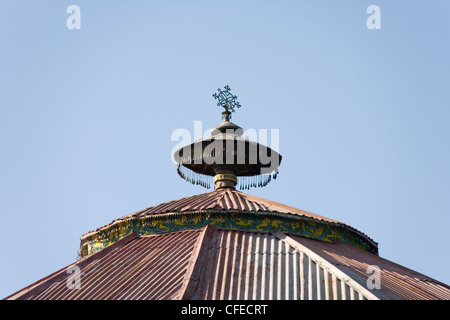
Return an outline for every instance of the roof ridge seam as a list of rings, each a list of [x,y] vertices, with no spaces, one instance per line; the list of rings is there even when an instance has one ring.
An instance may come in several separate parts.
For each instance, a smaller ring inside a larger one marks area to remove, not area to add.
[[[201,232],[198,236],[188,263],[184,276],[182,287],[171,297],[168,299],[179,300],[186,300],[191,298],[197,288],[198,282],[203,265],[203,261],[206,257],[206,251],[210,240],[211,234],[215,228],[208,225],[203,227]]]
[[[321,267],[325,269],[332,274],[333,274],[339,279],[344,282],[355,290],[369,300],[380,300],[380,298],[357,282],[349,275],[335,266],[331,263],[325,258],[317,253],[313,251],[293,238],[277,230],[273,230],[271,233],[279,239],[300,252],[306,254],[309,258],[317,263]]]
[[[217,200],[216,200],[214,208],[216,208],[220,206],[220,201],[221,203],[222,199],[224,199],[226,192],[226,190],[224,190],[224,192],[221,192],[222,190],[224,189],[218,189],[220,190],[216,190],[216,192],[220,192],[222,193],[221,194],[220,197],[219,196]]]

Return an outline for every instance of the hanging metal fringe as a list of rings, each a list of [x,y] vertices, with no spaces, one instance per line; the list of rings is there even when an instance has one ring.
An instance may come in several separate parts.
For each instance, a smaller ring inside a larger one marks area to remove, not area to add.
[[[177,167],[177,172],[181,178],[195,185],[199,185],[207,189],[209,189],[213,187],[213,177],[206,175],[198,174],[187,168],[178,164]]]
[[[267,185],[272,179],[276,179],[279,172],[276,170],[270,174],[266,174],[255,176],[242,176],[238,177],[238,182],[237,187],[241,190],[248,190],[253,187],[263,187]]]
[[[238,182],[236,187],[242,190],[248,190],[253,187],[263,187],[267,185],[272,179],[276,179],[279,172],[278,169],[270,174],[266,174],[254,176],[241,176],[237,177]],[[213,177],[206,175],[198,174],[178,163],[177,168],[177,172],[181,178],[195,185],[199,185],[207,189],[210,189],[214,187]]]

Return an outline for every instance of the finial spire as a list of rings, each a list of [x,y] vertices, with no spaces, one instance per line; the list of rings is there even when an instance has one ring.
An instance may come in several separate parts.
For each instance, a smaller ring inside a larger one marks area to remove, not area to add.
[[[217,106],[222,106],[225,110],[222,114],[224,121],[230,121],[232,111],[233,112],[234,112],[234,108],[240,108],[241,106],[239,102],[237,100],[237,96],[230,93],[230,88],[227,84],[224,88],[225,90],[218,89],[219,94],[215,93],[214,92],[213,97],[217,100],[218,100]]]
[[[181,178],[193,184],[197,184],[210,189],[213,185],[217,189],[238,187],[243,190],[252,187],[263,187],[278,176],[278,170],[282,157],[275,151],[261,144],[242,137],[243,129],[230,121],[231,114],[235,109],[241,107],[235,95],[230,94],[230,88],[227,84],[223,90],[218,89],[218,93],[214,93],[213,97],[218,101],[217,105],[224,108],[223,116],[224,122],[218,125],[211,133],[211,137],[198,140],[175,151],[174,156],[177,163],[177,171]]]

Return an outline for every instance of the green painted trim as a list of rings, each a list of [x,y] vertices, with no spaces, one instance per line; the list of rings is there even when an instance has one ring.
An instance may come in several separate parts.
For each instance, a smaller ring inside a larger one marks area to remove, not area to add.
[[[198,229],[208,224],[220,229],[255,232],[269,232],[274,229],[287,234],[310,238],[327,242],[334,242],[338,240],[378,255],[378,245],[373,241],[358,231],[342,224],[332,223],[296,215],[266,212],[200,211],[198,212],[170,213],[133,218],[126,220],[120,220],[82,237],[81,242],[81,256],[85,256],[99,251],[133,232],[140,236],[157,234],[187,230]]]

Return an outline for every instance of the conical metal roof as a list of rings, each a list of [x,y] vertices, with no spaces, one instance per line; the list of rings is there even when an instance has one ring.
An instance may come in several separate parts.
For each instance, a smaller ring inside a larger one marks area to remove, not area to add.
[[[379,257],[362,249],[356,248],[340,241],[332,243],[285,234],[276,230],[269,232],[250,232],[221,229],[209,225],[198,229],[139,236],[135,233],[130,234],[114,244],[97,253],[88,256],[11,295],[7,299],[52,300],[200,300],[335,300],[424,299],[450,299],[450,287],[438,281]],[[379,273],[380,288],[371,287],[373,275],[366,271],[375,266]],[[67,270],[77,270],[75,274]]]

